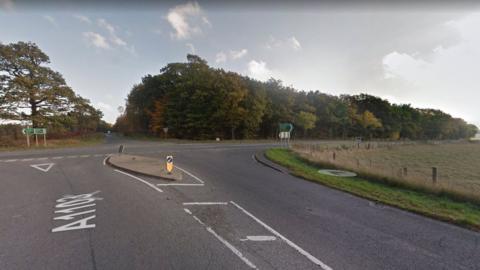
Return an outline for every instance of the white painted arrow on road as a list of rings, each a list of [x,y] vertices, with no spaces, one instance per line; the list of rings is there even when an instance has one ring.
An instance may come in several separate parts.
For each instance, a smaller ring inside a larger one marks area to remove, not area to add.
[[[44,163],[42,164],[35,164],[29,165],[32,167],[44,172],[48,172],[52,167],[55,164],[53,163]]]

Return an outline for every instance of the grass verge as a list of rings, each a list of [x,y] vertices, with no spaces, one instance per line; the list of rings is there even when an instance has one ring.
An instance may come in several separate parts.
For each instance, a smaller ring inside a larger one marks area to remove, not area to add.
[[[0,147],[0,152],[14,151],[29,150],[35,150],[50,149],[72,147],[78,147],[89,146],[99,144],[104,141],[105,135],[101,133],[97,133],[78,137],[57,139],[47,139],[47,145],[45,148],[43,145],[43,138],[39,138],[39,147],[35,146],[35,141],[33,140],[30,142],[32,147],[28,148],[24,140],[20,141],[15,141],[14,145],[4,147]]]
[[[296,176],[315,182],[365,198],[437,219],[459,225],[476,231],[480,231],[480,205],[471,202],[457,201],[451,198],[441,195],[428,194],[417,190],[412,190],[402,187],[394,186],[387,183],[377,182],[359,177],[352,177],[350,178],[330,176],[319,174],[318,171],[321,167],[306,160],[289,150],[276,148],[266,150],[266,157],[274,162],[286,167]]]

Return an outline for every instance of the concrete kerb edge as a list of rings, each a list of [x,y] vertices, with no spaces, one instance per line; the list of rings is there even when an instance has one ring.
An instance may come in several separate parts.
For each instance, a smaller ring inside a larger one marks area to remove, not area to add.
[[[268,163],[261,158],[260,159],[258,155],[261,155],[266,159],[264,150],[263,152],[258,153],[258,152],[254,154],[254,159],[259,163],[265,166],[281,173],[288,174],[290,173],[285,169],[285,170],[280,169],[273,165]]]
[[[111,156],[108,156],[107,160],[106,158],[106,164],[107,164],[112,167],[129,173],[140,175],[144,176],[158,179],[162,180],[173,181],[177,181],[176,179],[163,177],[146,173],[144,173],[137,171],[125,168],[114,164],[110,162],[110,160]]]

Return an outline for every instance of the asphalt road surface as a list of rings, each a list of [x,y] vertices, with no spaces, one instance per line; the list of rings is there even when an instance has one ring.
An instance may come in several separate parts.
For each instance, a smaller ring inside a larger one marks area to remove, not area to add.
[[[0,154],[0,269],[244,269],[480,269],[480,234],[448,224],[375,203],[276,171],[257,163],[251,156],[272,144],[167,144],[122,140],[109,137],[103,145],[93,147],[5,153]],[[117,151],[119,144],[124,144],[127,153],[163,158],[169,154],[173,155],[175,164],[184,171],[184,180],[174,183],[125,173],[103,164],[106,156]]]

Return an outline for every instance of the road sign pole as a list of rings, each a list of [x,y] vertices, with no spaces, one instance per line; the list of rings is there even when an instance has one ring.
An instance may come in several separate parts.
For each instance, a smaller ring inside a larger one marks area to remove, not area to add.
[[[47,145],[46,140],[46,133],[42,134],[44,135],[44,147],[48,146]]]
[[[30,147],[30,144],[29,135],[30,134],[26,133],[27,143],[27,147]]]
[[[36,133],[35,136],[36,145],[38,148],[38,137]]]

